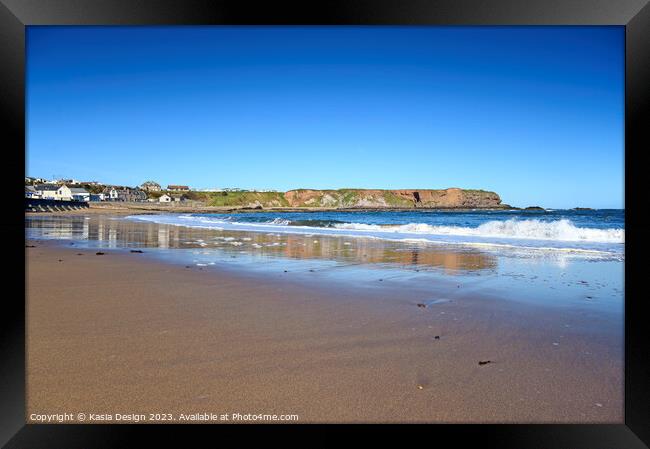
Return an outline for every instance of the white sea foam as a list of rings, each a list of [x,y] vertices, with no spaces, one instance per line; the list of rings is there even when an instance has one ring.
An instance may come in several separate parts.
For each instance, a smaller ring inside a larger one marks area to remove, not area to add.
[[[504,238],[510,238],[542,240],[572,241],[577,242],[624,243],[624,229],[596,229],[580,227],[576,227],[570,220],[564,219],[553,221],[543,221],[535,219],[527,220],[510,219],[502,221],[489,221],[474,228],[454,226],[437,226],[421,223],[413,223],[402,225],[388,226],[357,223],[350,223],[334,224],[335,228],[340,229],[389,232],[412,234],[470,236]]]
[[[573,253],[595,253],[618,254],[621,258],[624,250],[624,229],[617,228],[603,229],[580,227],[566,219],[547,221],[535,219],[510,219],[501,221],[495,220],[486,222],[476,227],[450,226],[441,226],[422,223],[413,223],[398,225],[386,225],[355,223],[334,223],[332,227],[292,226],[285,220],[274,220],[264,223],[237,222],[232,216],[225,219],[218,217],[182,215],[141,215],[128,218],[173,225],[224,230],[262,232],[269,236],[278,236],[289,233],[312,237],[316,235],[334,235],[344,237],[354,237],[426,243],[464,245],[508,249],[506,248],[533,249],[544,251],[567,251]],[[236,238],[219,236],[220,241],[231,242]]]

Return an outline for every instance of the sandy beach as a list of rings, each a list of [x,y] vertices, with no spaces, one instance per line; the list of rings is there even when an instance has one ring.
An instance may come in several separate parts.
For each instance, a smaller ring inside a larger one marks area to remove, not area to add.
[[[623,419],[622,327],[575,307],[555,310],[483,294],[482,290],[455,283],[430,286],[455,301],[423,304],[419,293],[386,281],[374,285],[331,282],[315,273],[312,279],[279,270],[260,273],[167,263],[125,248],[99,250],[75,246],[74,241],[27,240],[27,422],[36,422],[33,416],[59,413],[86,414],[110,414],[114,423],[116,414],[171,414],[177,423],[179,414],[297,414],[297,422],[556,423],[620,423]]]

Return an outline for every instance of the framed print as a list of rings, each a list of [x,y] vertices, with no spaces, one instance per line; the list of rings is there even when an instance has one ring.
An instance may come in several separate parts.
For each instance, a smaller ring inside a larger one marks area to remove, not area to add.
[[[242,423],[273,434],[280,429],[312,430],[318,424],[373,425],[373,433],[411,431],[456,441],[481,441],[504,447],[646,447],[648,440],[648,361],[640,268],[644,234],[640,217],[641,149],[647,147],[648,7],[645,1],[603,2],[324,2],[316,8],[292,2],[1,1],[3,122],[10,177],[5,227],[8,238],[6,285],[21,284],[6,300],[3,329],[2,442],[7,447],[116,447],[140,437],[202,434],[214,430],[238,435]],[[24,174],[24,194],[15,192],[21,170]]]

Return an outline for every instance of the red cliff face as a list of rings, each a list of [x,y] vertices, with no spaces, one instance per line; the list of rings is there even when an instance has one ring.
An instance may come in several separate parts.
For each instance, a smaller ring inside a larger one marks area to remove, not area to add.
[[[412,190],[393,190],[394,193],[405,200],[413,202],[414,207],[443,208],[484,208],[499,207],[501,204],[501,200],[498,194],[491,192],[472,190],[465,190],[457,188],[450,188],[442,190],[420,190],[416,189]]]
[[[424,189],[383,190],[367,189],[314,190],[310,189],[302,189],[289,191],[284,194],[284,198],[290,207],[371,208],[502,208],[501,199],[497,193],[478,190],[467,190],[455,188],[438,190]]]

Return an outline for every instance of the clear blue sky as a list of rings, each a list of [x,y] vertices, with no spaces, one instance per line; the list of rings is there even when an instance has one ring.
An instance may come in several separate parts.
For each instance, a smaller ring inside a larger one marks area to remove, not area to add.
[[[229,187],[288,190],[294,188],[477,188],[497,191],[505,202],[516,206],[539,205],[547,207],[624,207],[624,27],[27,27],[27,175],[50,178],[54,175],[135,186],[150,178],[165,184],[186,184],[196,188]]]

